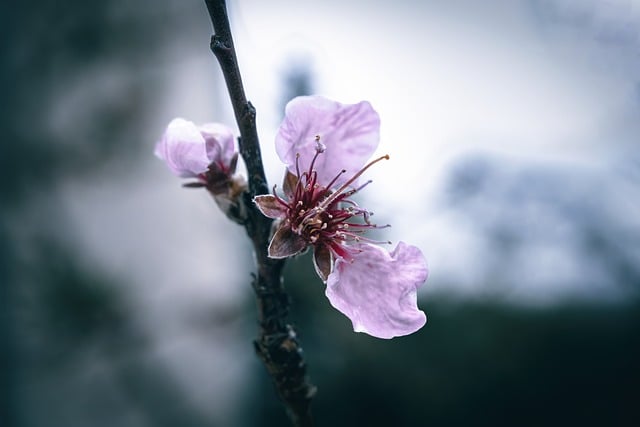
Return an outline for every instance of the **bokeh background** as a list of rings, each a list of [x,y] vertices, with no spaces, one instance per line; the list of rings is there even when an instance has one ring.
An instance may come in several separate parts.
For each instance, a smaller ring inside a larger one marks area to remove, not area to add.
[[[331,308],[307,255],[288,262],[285,281],[293,302],[291,319],[301,334],[311,377],[319,390],[313,406],[318,426],[529,425],[640,425],[640,76],[640,3],[635,0],[337,1],[228,1],[246,92],[257,108],[259,130],[269,180],[278,183],[283,173],[272,144],[286,101],[297,94],[320,93],[346,103],[369,99],[382,117],[381,154],[390,153],[391,160],[374,168],[360,202],[376,212],[377,222],[393,224],[381,238],[419,245],[429,260],[431,275],[418,297],[430,321],[415,335],[387,341],[352,332],[349,320]],[[106,0],[98,2],[40,0],[0,4],[2,106],[0,154],[0,427],[153,426],[279,426],[288,424],[265,370],[254,355],[251,342],[256,333],[255,306],[249,282],[253,259],[243,230],[227,221],[204,191],[185,189],[152,154],[154,143],[172,117],[233,123],[231,110],[218,67],[208,48],[211,27],[203,2],[176,0]]]

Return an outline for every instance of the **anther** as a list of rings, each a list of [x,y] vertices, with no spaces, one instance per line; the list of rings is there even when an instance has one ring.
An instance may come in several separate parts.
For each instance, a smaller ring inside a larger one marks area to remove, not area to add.
[[[320,141],[321,138],[320,135],[316,135],[315,138],[316,146],[316,150],[318,153],[322,153],[326,150],[326,146],[321,142]]]

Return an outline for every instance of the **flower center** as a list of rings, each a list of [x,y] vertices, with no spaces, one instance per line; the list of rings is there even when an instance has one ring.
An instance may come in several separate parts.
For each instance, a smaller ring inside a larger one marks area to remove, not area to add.
[[[347,259],[351,259],[351,252],[358,249],[349,248],[347,244],[362,241],[377,243],[391,243],[389,242],[376,242],[361,235],[369,229],[390,227],[389,225],[379,226],[370,222],[371,212],[358,206],[358,204],[349,198],[371,183],[370,180],[356,188],[350,187],[368,168],[382,160],[390,159],[388,155],[377,158],[367,164],[350,178],[336,189],[332,190],[333,186],[346,171],[340,171],[329,184],[325,186],[318,183],[318,176],[314,167],[317,157],[325,152],[325,147],[320,142],[320,138],[316,137],[316,152],[308,169],[301,173],[296,159],[297,181],[288,202],[284,202],[288,209],[287,219],[293,231],[299,235],[312,245],[326,245],[335,255]]]

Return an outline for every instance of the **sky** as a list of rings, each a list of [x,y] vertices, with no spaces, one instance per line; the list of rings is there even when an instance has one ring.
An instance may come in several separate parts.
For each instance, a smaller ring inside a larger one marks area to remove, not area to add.
[[[638,225],[633,214],[639,209],[628,201],[638,192],[638,139],[640,135],[640,13],[637,1],[498,1],[398,2],[332,1],[313,3],[281,0],[273,2],[245,1],[228,4],[247,95],[258,110],[258,127],[269,182],[280,183],[283,169],[271,144],[283,113],[284,73],[295,67],[309,70],[315,92],[345,103],[369,100],[381,116],[381,142],[377,153],[390,155],[392,160],[376,166],[368,175],[375,182],[362,193],[363,204],[393,226],[384,237],[394,242],[405,240],[422,248],[430,264],[431,277],[421,293],[442,292],[476,298],[486,296],[524,303],[548,303],[564,298],[623,297],[602,269],[578,248],[582,236],[571,214],[557,209],[563,202],[575,199],[571,208],[597,216],[606,235],[608,223],[622,224],[620,232]],[[210,299],[209,278],[216,274],[222,284],[241,278],[235,270],[219,267],[245,264],[247,258],[230,255],[248,247],[240,230],[227,227],[205,196],[181,189],[178,182],[150,153],[168,120],[179,115],[195,122],[220,121],[232,125],[232,115],[215,61],[200,41],[211,29],[203,10],[193,7],[183,17],[194,24],[167,46],[163,61],[152,71],[167,83],[147,125],[149,156],[141,161],[134,183],[113,179],[106,183],[68,182],[61,194],[85,252],[108,270],[129,275],[141,283],[166,284],[168,296],[176,279],[187,274],[194,292]],[[478,202],[454,201],[451,187],[462,175],[483,169],[494,170]],[[500,225],[522,231],[514,257],[502,263],[490,230],[501,233]],[[100,82],[107,94],[120,78],[114,70],[73,83],[81,94],[83,81]],[[63,132],[71,124],[63,107],[52,112],[53,127]],[[215,300],[242,298],[243,292],[223,286]],[[512,192],[534,206],[523,212],[513,211]],[[149,252],[148,242],[160,229],[168,243]],[[600,203],[592,204],[581,196],[595,185],[600,186]],[[637,260],[638,239],[631,239],[622,251]],[[86,212],[105,198],[113,201],[97,212]],[[125,229],[129,244],[115,252]],[[216,253],[220,264],[213,265],[206,254]],[[71,95],[66,104],[80,105]],[[148,263],[159,264],[161,268],[148,269]],[[534,279],[513,281],[514,276]]]
[[[373,168],[368,176],[375,181],[362,195],[365,205],[393,226],[385,237],[395,242],[409,239],[426,253],[431,267],[431,280],[422,292],[447,292],[474,297],[486,295],[524,303],[547,303],[566,298],[622,298],[614,283],[609,286],[601,278],[609,274],[578,249],[582,231],[571,216],[557,207],[596,185],[601,186],[601,204],[591,204],[587,198],[574,201],[572,208],[598,216],[603,221],[632,228],[638,225],[629,214],[638,210],[627,202],[638,190],[632,175],[637,174],[640,127],[640,3],[629,1],[439,1],[368,2],[364,1],[295,2],[282,0],[273,2],[245,1],[228,4],[247,95],[258,110],[258,124],[269,181],[280,182],[283,169],[271,145],[282,115],[283,74],[294,68],[309,69],[315,92],[345,103],[369,100],[381,115],[381,142],[377,154],[390,154],[391,160]],[[233,123],[221,80],[212,83],[216,65],[206,52],[191,46],[177,64],[160,117],[185,116],[197,122],[216,120]],[[450,201],[451,183],[478,163],[492,166],[501,182],[489,182],[481,203],[462,205]],[[485,224],[534,230],[537,238],[522,237],[515,258],[501,264]],[[523,199],[537,206],[526,211],[502,215],[512,203],[510,193],[521,190]],[[212,104],[209,87],[223,95],[216,102],[214,117],[207,116]],[[638,239],[626,244],[628,253],[635,251]],[[506,277],[503,285],[493,285],[495,275]],[[207,267],[192,269],[207,277]],[[534,278],[514,284],[513,277]]]

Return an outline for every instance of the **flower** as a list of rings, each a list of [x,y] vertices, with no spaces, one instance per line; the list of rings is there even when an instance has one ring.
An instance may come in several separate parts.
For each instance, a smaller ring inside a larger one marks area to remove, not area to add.
[[[244,221],[246,214],[243,204],[238,201],[239,196],[246,188],[246,184],[243,178],[234,176],[237,167],[238,153],[235,148],[235,138],[231,129],[220,123],[208,123],[200,126],[181,118],[176,118],[170,122],[160,140],[155,147],[155,155],[164,161],[172,172],[179,177],[188,178],[194,178],[198,180],[184,185],[188,187],[205,187],[214,197],[217,204],[229,218],[239,223]]]
[[[253,201],[265,216],[279,220],[269,247],[269,257],[284,258],[296,255],[312,246],[316,272],[327,285],[326,294],[331,304],[351,320],[355,331],[364,332],[379,338],[390,338],[415,332],[426,324],[426,316],[417,306],[417,288],[426,280],[428,273],[425,258],[417,247],[400,242],[392,252],[388,252],[363,235],[369,229],[389,227],[376,225],[370,222],[371,212],[358,206],[350,197],[372,182],[357,183],[366,170],[378,162],[389,159],[386,155],[365,163],[375,150],[379,140],[379,116],[367,101],[348,106],[319,96],[294,98],[287,106],[284,119],[276,137],[276,151],[287,168],[283,185],[284,198],[277,195],[274,187],[273,194],[256,196]]]
[[[176,175],[182,177],[196,178],[205,183],[211,180],[212,175],[223,176],[231,176],[235,171],[237,163],[238,154],[235,150],[234,136],[232,130],[222,124],[210,123],[198,126],[191,122],[181,118],[176,118],[169,123],[160,141],[156,144],[155,155],[165,161],[170,170]]]

